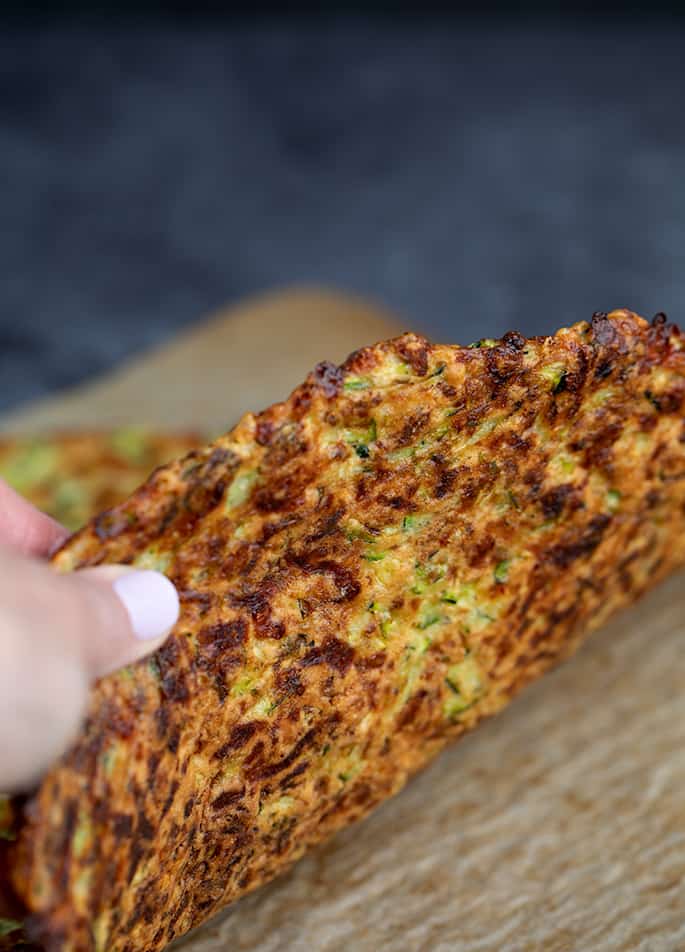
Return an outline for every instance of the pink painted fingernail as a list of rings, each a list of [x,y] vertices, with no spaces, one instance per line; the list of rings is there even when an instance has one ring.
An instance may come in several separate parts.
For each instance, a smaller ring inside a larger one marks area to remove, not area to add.
[[[160,573],[148,570],[126,572],[113,582],[114,591],[125,607],[130,619],[132,630],[137,638],[144,641],[160,638],[166,634],[177,621],[179,613],[179,600],[175,587],[167,577]]]

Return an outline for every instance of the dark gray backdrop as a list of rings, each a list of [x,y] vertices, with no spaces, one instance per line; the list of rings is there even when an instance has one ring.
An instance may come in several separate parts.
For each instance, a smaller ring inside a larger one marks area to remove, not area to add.
[[[211,308],[284,283],[312,281],[375,296],[439,339],[462,342],[514,328],[537,333],[620,304],[683,319],[685,224],[685,36],[678,21],[561,25],[345,21],[233,27],[210,23],[67,26],[5,25],[0,33],[0,408],[74,382],[173,332]]]

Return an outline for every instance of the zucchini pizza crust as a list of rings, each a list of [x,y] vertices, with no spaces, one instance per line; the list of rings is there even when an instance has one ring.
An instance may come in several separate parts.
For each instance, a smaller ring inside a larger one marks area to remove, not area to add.
[[[154,952],[288,866],[305,852],[391,795],[448,743],[503,707],[523,686],[574,650],[585,635],[685,561],[685,344],[680,331],[659,315],[651,324],[627,311],[618,311],[532,341],[514,333],[467,348],[435,346],[412,334],[354,353],[340,368],[322,363],[285,403],[244,418],[230,434],[155,473],[129,500],[97,517],[53,557],[60,572],[111,561],[164,570],[179,588],[183,613],[169,640],[155,656],[98,682],[80,738],[27,802],[8,863],[15,893],[27,911],[27,933],[49,951]]]

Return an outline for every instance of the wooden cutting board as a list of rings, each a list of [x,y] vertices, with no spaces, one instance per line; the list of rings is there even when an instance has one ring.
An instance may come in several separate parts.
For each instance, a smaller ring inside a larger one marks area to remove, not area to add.
[[[177,945],[186,952],[338,952],[465,950],[483,952],[559,952],[601,950],[672,952],[685,949],[685,575],[679,574],[601,632],[570,662],[529,689],[513,706],[442,756],[393,801],[299,863],[290,874],[252,895]],[[145,355],[106,377],[14,413],[3,425],[16,429],[136,422],[223,429],[247,409],[259,409],[287,394],[320,359],[341,360],[349,350],[403,329],[391,317],[363,302],[330,294],[297,290],[261,298],[217,316],[157,352]]]

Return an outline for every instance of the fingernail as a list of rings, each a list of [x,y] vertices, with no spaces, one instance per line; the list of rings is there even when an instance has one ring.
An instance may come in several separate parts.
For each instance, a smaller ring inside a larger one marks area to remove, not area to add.
[[[177,621],[179,613],[179,599],[175,588],[169,579],[160,573],[148,570],[128,572],[116,579],[112,587],[126,609],[130,619],[132,629],[138,639],[145,641],[160,638],[170,630]]]

